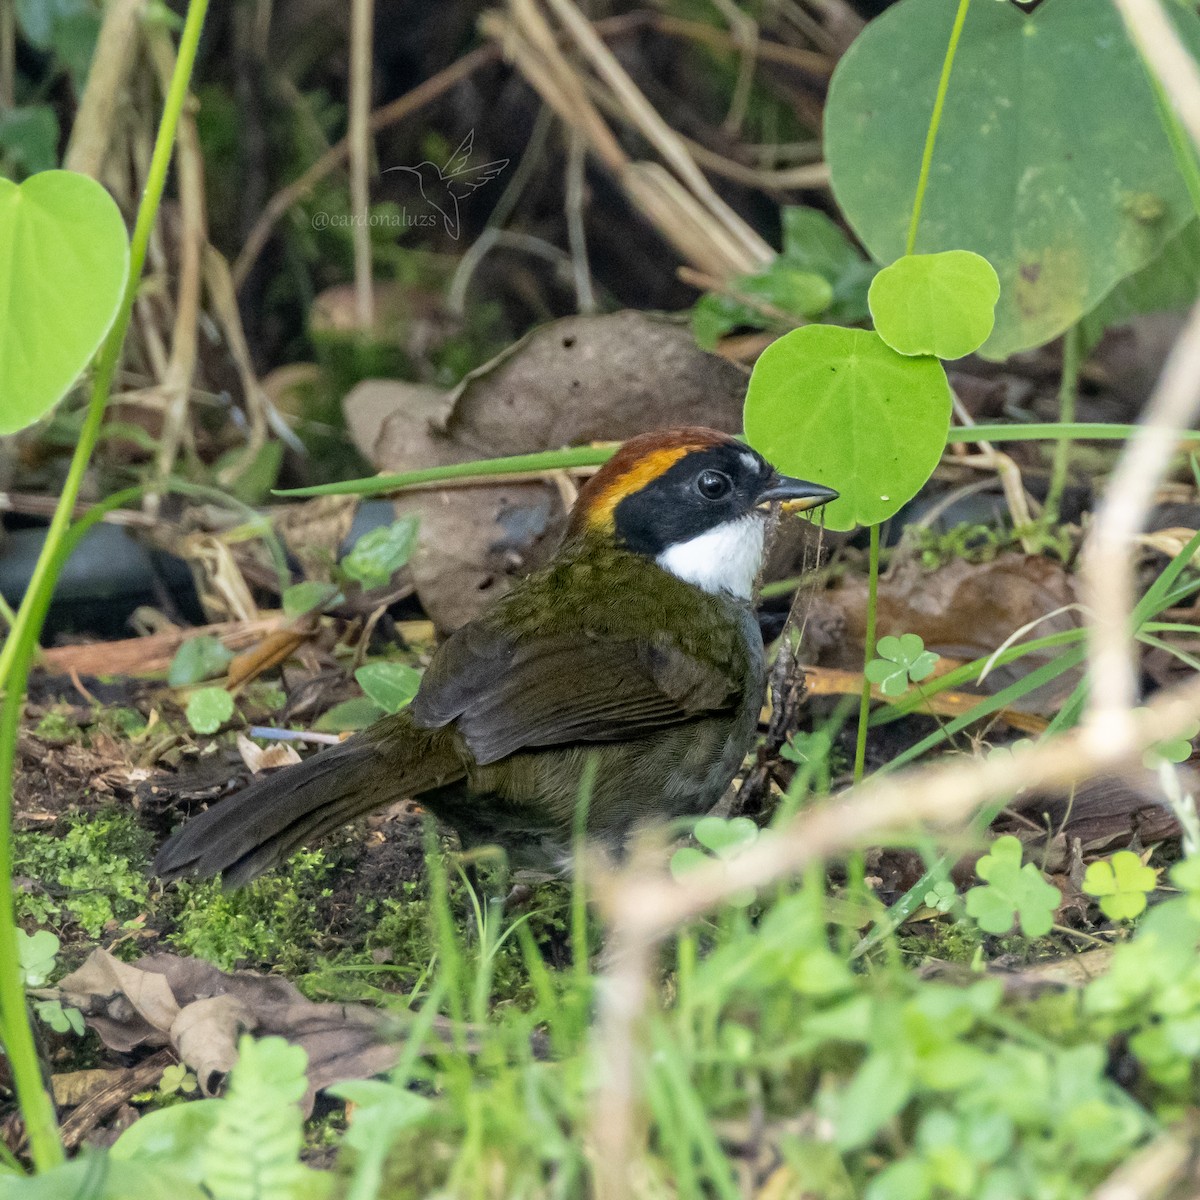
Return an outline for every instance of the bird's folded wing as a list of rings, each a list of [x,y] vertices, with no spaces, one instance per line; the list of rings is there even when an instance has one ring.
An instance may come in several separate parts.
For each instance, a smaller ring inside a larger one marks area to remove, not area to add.
[[[410,712],[417,725],[434,729],[454,722],[478,764],[489,764],[519,750],[579,743],[625,740],[661,727],[736,708],[741,698],[740,672],[731,672],[725,664],[708,664],[681,650],[668,636],[651,639],[541,638],[515,643],[481,625],[469,625],[450,638],[429,667]]]

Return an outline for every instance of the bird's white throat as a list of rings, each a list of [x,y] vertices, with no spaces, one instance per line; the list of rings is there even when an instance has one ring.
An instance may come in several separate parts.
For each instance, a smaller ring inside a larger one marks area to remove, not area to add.
[[[673,544],[657,556],[658,565],[681,579],[711,593],[727,593],[741,599],[750,599],[763,556],[765,528],[763,520],[758,515],[750,515],[715,527],[689,540]]]

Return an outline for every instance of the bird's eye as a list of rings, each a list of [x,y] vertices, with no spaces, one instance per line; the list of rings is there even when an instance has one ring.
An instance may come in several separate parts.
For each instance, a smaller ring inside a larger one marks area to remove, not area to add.
[[[709,500],[718,500],[729,494],[733,486],[731,478],[722,472],[714,470],[705,470],[696,478],[696,487],[702,496]]]

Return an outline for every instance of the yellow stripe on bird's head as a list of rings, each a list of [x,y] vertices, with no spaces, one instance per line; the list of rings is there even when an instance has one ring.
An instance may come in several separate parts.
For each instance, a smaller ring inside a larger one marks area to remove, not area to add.
[[[568,534],[578,536],[588,532],[612,534],[614,528],[616,507],[626,498],[640,491],[659,478],[689,453],[727,443],[737,445],[736,439],[717,430],[696,426],[655,432],[637,436],[625,442],[614,455],[581,489],[572,513]]]
[[[759,453],[730,436],[704,427],[688,427],[635,437],[623,445],[613,457],[581,490],[569,527],[569,537],[607,539],[621,549],[644,557],[665,571],[708,592],[728,594],[740,600],[748,600],[761,565],[768,512],[775,504],[794,504],[805,511],[837,499],[837,491],[824,485],[780,475]]]

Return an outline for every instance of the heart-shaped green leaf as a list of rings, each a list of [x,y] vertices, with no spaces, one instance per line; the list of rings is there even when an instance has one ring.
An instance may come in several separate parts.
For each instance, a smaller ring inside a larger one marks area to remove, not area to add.
[[[1123,278],[1150,262],[1194,214],[1161,123],[1146,73],[1114,6],[1101,0],[1048,0],[1029,13],[1010,3],[975,3],[966,15],[941,119],[915,244],[916,251],[970,249],[986,257],[999,273],[1001,291],[994,330],[981,351],[993,359],[1042,344],[1074,324]],[[870,24],[841,59],[832,80],[825,111],[825,149],[835,196],[852,227],[878,262],[891,262],[904,253],[927,131],[956,9],[944,0],[900,0]],[[1200,47],[1200,19],[1188,5],[1171,5],[1172,22],[1194,55]]]
[[[735,817],[726,819],[718,817],[702,817],[694,826],[694,836],[699,843],[723,859],[733,857],[754,843],[759,835],[758,826],[747,817]]]
[[[933,355],[943,359],[957,359],[977,350],[991,333],[994,323],[994,312],[1000,289],[997,273],[984,257],[969,251],[953,250],[935,254],[905,255],[878,273],[870,285],[868,300],[876,330],[888,345],[903,355]]]
[[[104,188],[87,176],[56,170],[32,176],[20,185],[0,178],[0,434],[12,433],[36,421],[59,401],[90,360],[116,317],[128,270],[128,238],[119,210]]]
[[[887,346],[875,332],[812,324],[793,331],[771,344],[758,359],[748,389],[743,423],[749,443],[783,472],[837,488],[841,496],[825,508],[825,526],[838,531],[878,523],[894,515],[926,482],[941,457],[949,428],[952,400],[944,370],[935,358],[902,356]]]

